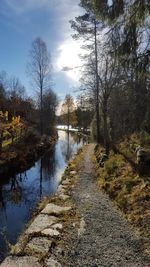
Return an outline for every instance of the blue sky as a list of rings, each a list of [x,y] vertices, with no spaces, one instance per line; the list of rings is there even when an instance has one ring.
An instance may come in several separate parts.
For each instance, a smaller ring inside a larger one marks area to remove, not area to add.
[[[73,92],[72,86],[78,86],[78,73],[77,69],[67,72],[60,71],[63,66],[67,66],[72,67],[80,65],[80,60],[78,56],[80,52],[80,44],[74,41],[71,36],[72,32],[68,21],[79,15],[84,11],[78,6],[78,0],[0,0],[0,34],[1,38],[0,45],[0,71],[5,70],[9,75],[18,77],[26,88],[28,94],[32,95],[33,93],[29,80],[26,74],[26,66],[29,59],[29,51],[33,40],[37,37],[41,37],[47,44],[48,50],[50,51],[53,65],[53,75],[54,89],[60,98],[64,98],[65,94]]]

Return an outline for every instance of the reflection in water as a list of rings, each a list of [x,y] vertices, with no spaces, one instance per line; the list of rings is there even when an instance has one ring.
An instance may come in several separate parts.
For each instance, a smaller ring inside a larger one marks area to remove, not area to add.
[[[5,204],[3,196],[2,185],[0,185],[0,209],[4,209],[5,208]]]
[[[43,175],[42,171],[43,167],[43,162],[41,157],[40,164],[40,200],[42,196],[42,185]]]
[[[57,190],[57,187],[61,179],[61,176],[63,172],[68,160],[72,157],[83,144],[84,140],[80,138],[77,134],[69,134],[64,131],[58,131],[59,137],[58,141],[40,160],[35,163],[35,165],[25,172],[16,175],[6,180],[2,177],[0,177],[0,259],[3,259],[6,254],[7,249],[7,244],[6,240],[13,244],[15,243],[18,236],[23,230],[25,225],[28,221],[34,208],[41,197],[52,194]]]
[[[71,155],[70,150],[69,137],[69,131],[67,131],[67,147],[66,160],[69,160],[70,158],[70,153]]]

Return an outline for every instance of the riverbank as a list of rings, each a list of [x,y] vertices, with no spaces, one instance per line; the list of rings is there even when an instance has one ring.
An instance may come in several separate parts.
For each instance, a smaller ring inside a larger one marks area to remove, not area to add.
[[[90,129],[86,130],[74,128],[69,128],[69,132],[77,134],[85,138],[86,138],[90,139],[91,135],[91,130]],[[65,126],[57,126],[57,130],[59,130],[63,131],[68,132],[68,128]]]
[[[66,235],[68,231],[68,227],[75,228],[74,224],[75,220],[79,225],[79,216],[75,207],[70,197],[74,184],[78,180],[77,173],[74,169],[75,167],[74,160],[69,162],[69,167],[67,167],[62,178],[62,182],[61,182],[55,195],[51,197],[46,197],[39,203],[31,221],[29,223],[24,233],[20,237],[16,245],[12,246],[11,245],[10,256],[5,259],[1,266],[13,267],[14,266],[28,266],[32,267],[47,266],[61,266],[59,263],[57,258],[58,254],[63,254],[64,249],[62,243],[62,241]]]
[[[27,227],[25,232],[19,239],[17,245],[12,247],[10,256],[2,263],[2,267],[28,266],[47,267],[56,267],[93,266],[103,266],[107,267],[111,265],[118,267],[130,266],[139,267],[147,267],[149,263],[148,259],[144,253],[144,248],[139,235],[123,217],[106,195],[99,191],[97,184],[97,178],[92,161],[94,150],[94,145],[89,145],[81,149],[77,156],[68,165],[62,178],[62,182],[59,187],[55,195],[51,198],[45,198],[39,205],[34,217]]]
[[[11,146],[5,151],[2,152],[0,156],[0,175],[4,177],[4,176],[8,177],[9,176],[14,175],[17,173],[22,172],[31,167],[34,163],[36,161],[43,155],[45,151],[49,149],[56,143],[57,139],[57,135],[56,135],[52,137],[43,136],[42,138],[37,138],[32,136],[28,138],[30,139],[25,140],[21,140],[21,141],[16,143]]]
[[[8,244],[15,244],[18,237],[24,230],[25,226],[29,221],[33,213],[38,202],[44,197],[49,196],[51,197],[57,190],[57,188],[61,180],[62,175],[67,165],[69,160],[73,157],[82,146],[84,142],[83,139],[71,133],[69,135],[69,144],[68,141],[68,134],[62,131],[58,131],[58,138],[57,142],[38,159],[33,166],[24,172],[9,177],[9,179],[1,179],[0,182],[0,247],[0,262],[6,257],[8,250],[9,252]]]

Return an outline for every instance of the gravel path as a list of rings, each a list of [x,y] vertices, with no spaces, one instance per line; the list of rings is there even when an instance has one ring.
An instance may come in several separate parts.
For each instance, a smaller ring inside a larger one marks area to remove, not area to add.
[[[99,191],[97,186],[91,159],[91,155],[93,152],[94,146],[89,144],[88,149],[84,155],[84,165],[79,174],[80,178],[73,191],[72,198],[80,214],[81,218],[80,228],[78,230],[78,236],[73,233],[75,232],[70,233],[67,241],[65,255],[67,259],[66,266],[75,267],[79,266],[102,267],[146,267],[150,266],[150,263],[146,257],[142,253],[142,249],[139,238],[136,236],[131,227],[122,217],[120,212],[113,206],[113,204],[106,195]]]

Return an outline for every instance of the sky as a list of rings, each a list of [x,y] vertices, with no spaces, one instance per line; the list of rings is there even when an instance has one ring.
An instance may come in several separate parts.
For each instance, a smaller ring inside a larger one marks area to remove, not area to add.
[[[0,0],[0,71],[5,70],[9,76],[15,76],[19,78],[22,83],[26,88],[28,95],[34,95],[30,80],[26,73],[26,67],[29,60],[29,51],[31,47],[31,44],[35,38],[40,37],[46,42],[48,50],[50,51],[53,68],[53,75],[52,73],[54,87],[53,88],[60,100],[64,99],[65,95],[69,93],[74,94],[74,88],[79,87],[79,70],[78,68],[68,71],[62,71],[62,68],[66,66],[72,68],[81,65],[79,54],[83,52],[80,47],[80,43],[72,39],[73,32],[68,21],[80,15],[84,12],[78,4],[79,0]]]

